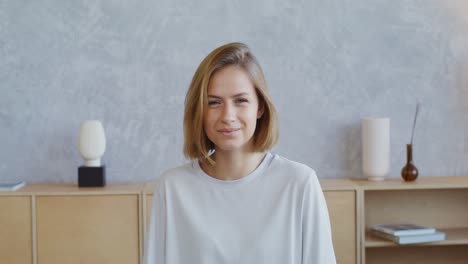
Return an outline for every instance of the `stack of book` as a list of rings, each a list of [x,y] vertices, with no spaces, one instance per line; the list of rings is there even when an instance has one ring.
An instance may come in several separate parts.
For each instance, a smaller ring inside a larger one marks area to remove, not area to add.
[[[379,224],[371,226],[371,230],[373,234],[380,237],[394,242],[401,245],[433,242],[445,240],[445,233],[439,231],[432,227],[429,227],[412,224]]]

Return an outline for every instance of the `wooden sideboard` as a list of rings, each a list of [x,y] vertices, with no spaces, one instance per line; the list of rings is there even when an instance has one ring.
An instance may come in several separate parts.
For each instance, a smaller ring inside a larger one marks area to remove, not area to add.
[[[79,189],[75,184],[50,184],[46,185],[29,185],[15,192],[0,192],[0,249],[1,263],[47,264],[80,263],[140,263],[142,246],[141,235],[141,194],[145,184],[132,184],[112,185],[102,188]]]
[[[468,259],[468,183],[468,177],[434,177],[419,179],[415,182],[407,183],[397,179],[391,179],[381,182],[371,182],[363,180],[339,179],[321,180],[331,220],[333,240],[338,264],[371,263],[466,263]],[[111,184],[103,188],[79,188],[74,184],[65,184],[29,185],[15,192],[0,192],[0,255],[3,263],[47,264],[62,263],[113,263],[138,264],[142,262],[143,247],[150,214],[154,187],[153,183],[132,183],[128,184]],[[412,222],[433,226],[446,232],[447,239],[441,242],[408,246],[400,246],[373,236],[368,233],[368,226],[377,223],[391,223],[394,222]]]

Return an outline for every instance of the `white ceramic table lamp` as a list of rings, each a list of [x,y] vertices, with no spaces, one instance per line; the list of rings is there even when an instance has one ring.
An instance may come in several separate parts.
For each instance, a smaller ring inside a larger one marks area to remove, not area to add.
[[[96,120],[89,120],[82,123],[80,130],[79,141],[79,150],[81,155],[84,160],[84,165],[90,167],[97,167],[101,165],[101,158],[105,151],[106,145],[106,140],[104,130],[102,125],[100,121]]]
[[[105,152],[106,144],[104,129],[101,122],[97,120],[87,120],[82,123],[80,128],[79,141],[78,145],[80,154],[84,160],[84,166],[80,166],[78,172],[78,182],[80,187],[96,187],[105,185],[105,166],[101,166],[101,158]]]

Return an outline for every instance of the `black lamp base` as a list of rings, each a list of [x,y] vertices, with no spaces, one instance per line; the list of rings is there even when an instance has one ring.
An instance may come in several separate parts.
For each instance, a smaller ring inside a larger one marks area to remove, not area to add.
[[[78,169],[78,186],[81,187],[101,187],[105,186],[106,182],[105,177],[105,166],[97,167],[92,167],[80,166]]]

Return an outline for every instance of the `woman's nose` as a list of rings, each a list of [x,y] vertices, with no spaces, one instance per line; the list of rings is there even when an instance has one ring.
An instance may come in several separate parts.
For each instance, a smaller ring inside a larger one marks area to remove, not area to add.
[[[222,121],[225,122],[230,123],[234,121],[235,119],[235,111],[234,106],[233,106],[230,104],[225,104],[223,108],[222,117]]]

